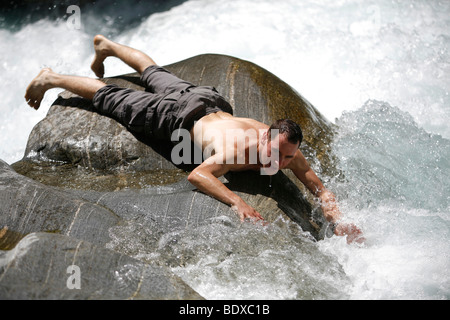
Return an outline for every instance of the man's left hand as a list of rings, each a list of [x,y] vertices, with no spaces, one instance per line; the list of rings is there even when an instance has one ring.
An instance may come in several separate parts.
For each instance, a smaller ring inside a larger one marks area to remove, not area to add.
[[[336,228],[335,226],[334,234],[338,236],[347,236],[347,243],[349,244],[353,242],[361,243],[365,243],[365,239],[362,234],[362,231],[357,227],[353,224],[341,223],[337,223]]]

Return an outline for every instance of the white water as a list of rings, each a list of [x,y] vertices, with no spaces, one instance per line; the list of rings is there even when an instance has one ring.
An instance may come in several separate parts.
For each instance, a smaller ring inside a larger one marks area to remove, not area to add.
[[[450,218],[450,129],[448,125],[450,118],[450,1],[359,1],[355,0],[327,1],[282,1],[254,0],[224,1],[190,0],[165,12],[155,14],[143,20],[137,27],[114,33],[114,40],[140,49],[148,53],[161,65],[172,63],[194,55],[211,52],[231,55],[254,62],[274,73],[297,90],[330,120],[339,124],[341,129],[335,148],[347,178],[345,182],[325,178],[327,184],[337,195],[346,218],[355,222],[364,230],[368,242],[362,247],[346,244],[344,239],[336,237],[314,244],[320,252],[338,260],[348,280],[336,275],[336,265],[328,275],[324,261],[304,262],[310,258],[295,251],[295,246],[267,248],[269,241],[250,259],[245,255],[233,255],[219,262],[213,254],[202,253],[195,264],[175,269],[185,280],[207,298],[292,298],[309,296],[297,294],[306,273],[310,283],[324,284],[323,291],[332,290],[330,295],[310,295],[321,298],[380,299],[448,299],[450,295],[449,262]],[[58,72],[94,76],[89,67],[92,57],[91,39],[95,33],[96,16],[81,10],[81,30],[71,30],[63,19],[56,22],[42,20],[25,26],[18,31],[0,30],[1,85],[0,98],[0,158],[10,163],[21,159],[30,130],[43,117],[60,90],[56,89],[49,91],[38,112],[27,107],[23,97],[27,84],[44,65]],[[106,77],[133,71],[112,58],[106,62]],[[255,238],[250,230],[237,235],[243,247],[250,246],[245,240],[267,238],[266,230]],[[296,233],[285,236],[292,241],[296,239]],[[283,232],[274,227],[273,234],[279,235]],[[275,272],[279,277],[267,277]],[[102,25],[102,33],[109,28]]]

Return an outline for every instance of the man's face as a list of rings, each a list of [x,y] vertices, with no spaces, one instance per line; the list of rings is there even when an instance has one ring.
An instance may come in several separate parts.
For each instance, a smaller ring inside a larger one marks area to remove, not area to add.
[[[290,162],[293,158],[300,144],[293,144],[289,142],[284,134],[278,134],[272,140],[268,141],[262,151],[267,157],[270,161],[268,163],[264,163],[263,166],[265,168],[270,168],[275,172],[271,174],[276,173],[279,169],[283,169],[287,167]]]

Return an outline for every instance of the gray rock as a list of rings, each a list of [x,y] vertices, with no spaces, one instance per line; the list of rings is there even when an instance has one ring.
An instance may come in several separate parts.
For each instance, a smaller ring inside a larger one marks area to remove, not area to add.
[[[17,173],[4,162],[0,160],[0,227],[5,233],[0,239],[0,248],[10,248],[26,234],[34,232],[46,232],[59,233],[103,245],[109,241],[108,229],[120,221],[119,217],[112,211],[93,203],[84,200],[60,189],[42,184]]]
[[[12,251],[0,252],[0,299],[155,299],[204,299],[165,267],[144,263],[140,261],[93,244],[67,236],[45,233],[31,233],[22,239]]]

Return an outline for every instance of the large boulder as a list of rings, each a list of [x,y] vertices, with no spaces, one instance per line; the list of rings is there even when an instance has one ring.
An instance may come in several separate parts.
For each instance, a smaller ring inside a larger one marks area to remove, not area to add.
[[[119,299],[123,298],[148,299],[201,299],[201,296],[177,277],[163,263],[141,262],[104,248],[111,240],[110,229],[124,223],[125,219],[112,210],[64,190],[42,184],[17,173],[4,162],[0,161],[0,299]],[[82,269],[81,280],[84,284],[82,290],[73,290],[66,286],[66,280],[69,276],[65,270],[71,265],[77,265]]]
[[[0,160],[0,251],[0,260],[10,266],[22,263],[29,264],[40,255],[58,260],[63,256],[51,256],[46,247],[55,240],[54,248],[64,251],[64,245],[58,243],[89,243],[87,252],[103,252],[99,256],[103,258],[113,253],[103,253],[106,247],[126,256],[137,257],[149,266],[139,266],[141,271],[157,265],[166,268],[184,263],[188,255],[195,256],[195,252],[188,250],[181,256],[174,251],[167,239],[186,230],[197,230],[217,224],[226,224],[227,228],[240,229],[239,219],[230,207],[198,191],[187,181],[186,176],[193,167],[176,166],[170,162],[170,149],[167,144],[160,144],[132,134],[116,121],[92,111],[92,103],[65,90],[57,99],[44,119],[34,127],[30,135],[24,158],[10,167]],[[269,124],[278,118],[290,118],[301,124],[305,137],[301,149],[322,175],[334,174],[333,157],[328,147],[333,135],[333,127],[316,109],[289,86],[274,75],[250,62],[222,55],[201,55],[165,67],[180,77],[199,85],[213,85],[232,105],[236,116],[250,117]],[[228,173],[222,180],[227,186],[260,212],[268,223],[281,219],[295,221],[312,240],[319,240],[331,234],[319,208],[306,195],[298,181],[282,171],[271,177],[252,172]],[[96,296],[90,288],[85,295],[75,296],[57,289],[54,296],[40,291],[18,270],[5,274],[5,269],[0,262],[0,292],[7,298],[29,297],[52,298],[56,296],[87,298]],[[144,90],[136,73],[105,79],[103,81],[125,87]],[[36,235],[42,245],[33,244],[30,250],[18,250],[26,256],[20,262],[11,251],[32,245],[27,237],[31,233]],[[172,291],[165,295],[147,292],[142,298],[174,298]],[[130,291],[114,292],[113,297],[126,297]],[[13,289],[15,277],[23,285],[19,291]],[[178,296],[200,298],[188,290]],[[53,234],[59,237],[51,237],[45,234]],[[114,283],[106,285],[116,288]]]

